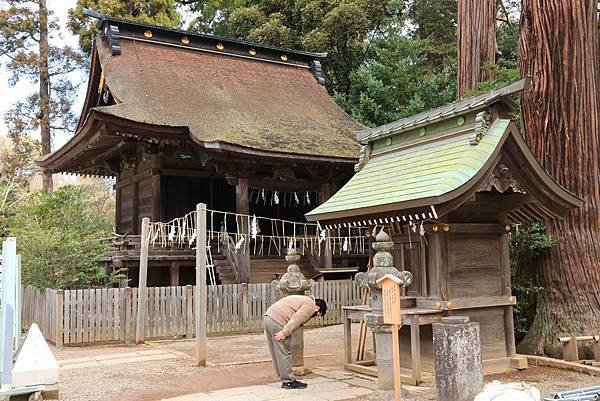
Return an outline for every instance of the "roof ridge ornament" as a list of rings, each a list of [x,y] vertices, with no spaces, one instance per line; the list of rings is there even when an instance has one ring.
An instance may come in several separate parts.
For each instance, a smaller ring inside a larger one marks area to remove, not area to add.
[[[325,80],[323,75],[322,68],[320,61],[316,60],[311,60],[310,64],[310,68],[319,84],[323,85],[325,84]]]
[[[527,192],[513,174],[509,167],[502,162],[500,162],[494,169],[485,182],[478,190],[478,192],[492,191],[494,188],[501,193],[505,193],[511,190],[515,193],[527,194]]]
[[[113,56],[121,54],[120,39],[120,31],[118,26],[109,24],[105,28],[104,32],[107,39]]]
[[[485,110],[478,113],[475,118],[475,126],[473,135],[469,136],[469,141],[470,145],[474,146],[479,144],[483,137],[489,130],[492,124],[492,116],[490,112]]]

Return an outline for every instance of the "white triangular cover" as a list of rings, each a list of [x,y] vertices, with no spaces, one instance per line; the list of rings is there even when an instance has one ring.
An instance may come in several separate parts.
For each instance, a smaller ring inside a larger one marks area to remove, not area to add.
[[[50,385],[58,383],[59,371],[59,366],[37,325],[33,323],[28,332],[25,339],[16,356],[16,360],[13,367],[12,378],[12,387],[19,387],[37,385]]]

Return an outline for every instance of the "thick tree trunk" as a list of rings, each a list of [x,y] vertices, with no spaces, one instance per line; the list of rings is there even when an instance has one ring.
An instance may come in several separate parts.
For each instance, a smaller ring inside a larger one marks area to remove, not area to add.
[[[483,67],[487,64],[495,65],[496,43],[496,0],[458,0],[457,22],[458,26],[457,43],[457,93],[459,98],[463,98],[467,91],[476,90],[479,83],[493,77],[493,71]]]
[[[524,135],[539,161],[560,184],[585,200],[581,209],[572,211],[566,219],[549,222],[549,231],[559,242],[534,269],[535,281],[544,288],[538,298],[536,314],[531,328],[519,346],[520,351],[541,354],[560,355],[559,345],[556,339],[558,335],[598,335],[600,331],[600,248],[597,241],[600,236],[600,213],[599,136],[598,69],[597,0],[523,0],[520,31],[520,66],[522,75],[532,75],[534,87],[522,95],[522,115]]]
[[[50,110],[50,84],[48,64],[49,54],[48,29],[48,10],[46,4],[46,0],[39,0],[39,70],[39,77],[40,123],[42,156],[51,152]],[[48,193],[53,191],[52,173],[44,172],[43,179],[43,190]]]

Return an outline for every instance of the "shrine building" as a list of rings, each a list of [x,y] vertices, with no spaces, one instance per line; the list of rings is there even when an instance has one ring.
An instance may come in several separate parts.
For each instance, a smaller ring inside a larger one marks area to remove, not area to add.
[[[365,128],[341,110],[326,91],[321,65],[326,54],[285,49],[214,36],[165,28],[98,15],[99,36],[94,40],[86,99],[75,134],[64,146],[39,160],[38,165],[48,172],[115,178],[116,202],[115,230],[119,236],[110,242],[113,248],[105,260],[109,267],[127,267],[131,286],[137,283],[140,226],[143,216],[152,221],[168,221],[194,210],[197,203],[204,202],[209,209],[306,223],[303,215],[325,200],[351,176],[359,154],[355,132]],[[194,254],[190,249],[150,251],[148,286],[194,284]],[[214,254],[219,283],[269,281],[285,271],[286,263],[281,255],[244,255],[237,261],[247,273],[243,276],[232,273],[227,255]],[[363,256],[337,258],[331,255],[305,255],[300,263],[305,273],[312,277],[338,266],[365,264]],[[223,230],[224,225],[240,233],[249,227],[236,227],[237,221],[212,220],[210,230]],[[260,227],[262,234],[271,235],[271,227]]]

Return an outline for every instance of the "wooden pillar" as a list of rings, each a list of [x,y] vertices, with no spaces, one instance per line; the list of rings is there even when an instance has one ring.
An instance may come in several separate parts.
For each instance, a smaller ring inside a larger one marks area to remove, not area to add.
[[[511,294],[510,266],[509,253],[509,242],[508,231],[500,235],[499,241],[500,243],[501,280],[502,290],[502,294],[510,296]],[[516,346],[514,334],[513,305],[508,305],[504,307],[504,318],[505,344],[506,352],[508,357],[512,357],[516,356]]]
[[[161,217],[160,213],[161,209],[160,205],[161,195],[161,175],[152,175],[151,181],[152,183],[152,221],[157,221],[155,222],[161,221]]]
[[[196,212],[196,225],[197,229],[196,246],[196,290],[194,294],[195,312],[196,352],[196,366],[206,366],[206,342],[207,320],[207,294],[206,275],[207,271],[206,260],[207,247],[206,240],[206,205],[201,203],[197,205]]]
[[[172,262],[170,266],[170,285],[173,286],[179,286],[179,280],[180,266],[178,262]]]
[[[116,188],[116,184],[115,187],[115,227],[116,233],[121,234],[124,232],[121,228],[121,190],[120,188]],[[117,181],[118,183],[118,179],[117,177]]]
[[[327,235],[327,239],[325,245],[323,255],[321,255],[321,264],[326,268],[333,268],[332,257],[331,241],[329,235]],[[322,183],[320,190],[320,203],[322,204],[328,200],[331,196],[331,183]]]
[[[136,329],[136,337],[135,342],[138,344],[144,342],[145,326],[145,321],[147,305],[147,286],[148,252],[148,239],[149,225],[150,223],[149,218],[145,217],[142,219],[141,238],[140,263],[139,272],[138,297]]]
[[[448,272],[447,259],[447,248],[446,244],[447,238],[447,234],[437,232],[439,233],[433,233],[430,237],[427,268],[429,286],[428,291],[428,296],[435,298],[440,298],[445,300],[448,298],[447,277]]]
[[[239,226],[238,229],[241,234],[245,236],[245,240],[238,252],[239,252],[238,264],[240,282],[244,283],[248,283],[250,279],[250,259],[249,236],[249,226],[248,219],[244,218],[238,218],[237,222]],[[248,183],[248,180],[244,178],[238,178],[236,186],[236,212],[240,214],[249,215]]]
[[[131,224],[132,230],[136,234],[141,234],[139,230],[140,225],[139,208],[139,183],[136,181],[131,183],[132,187],[132,217]]]

